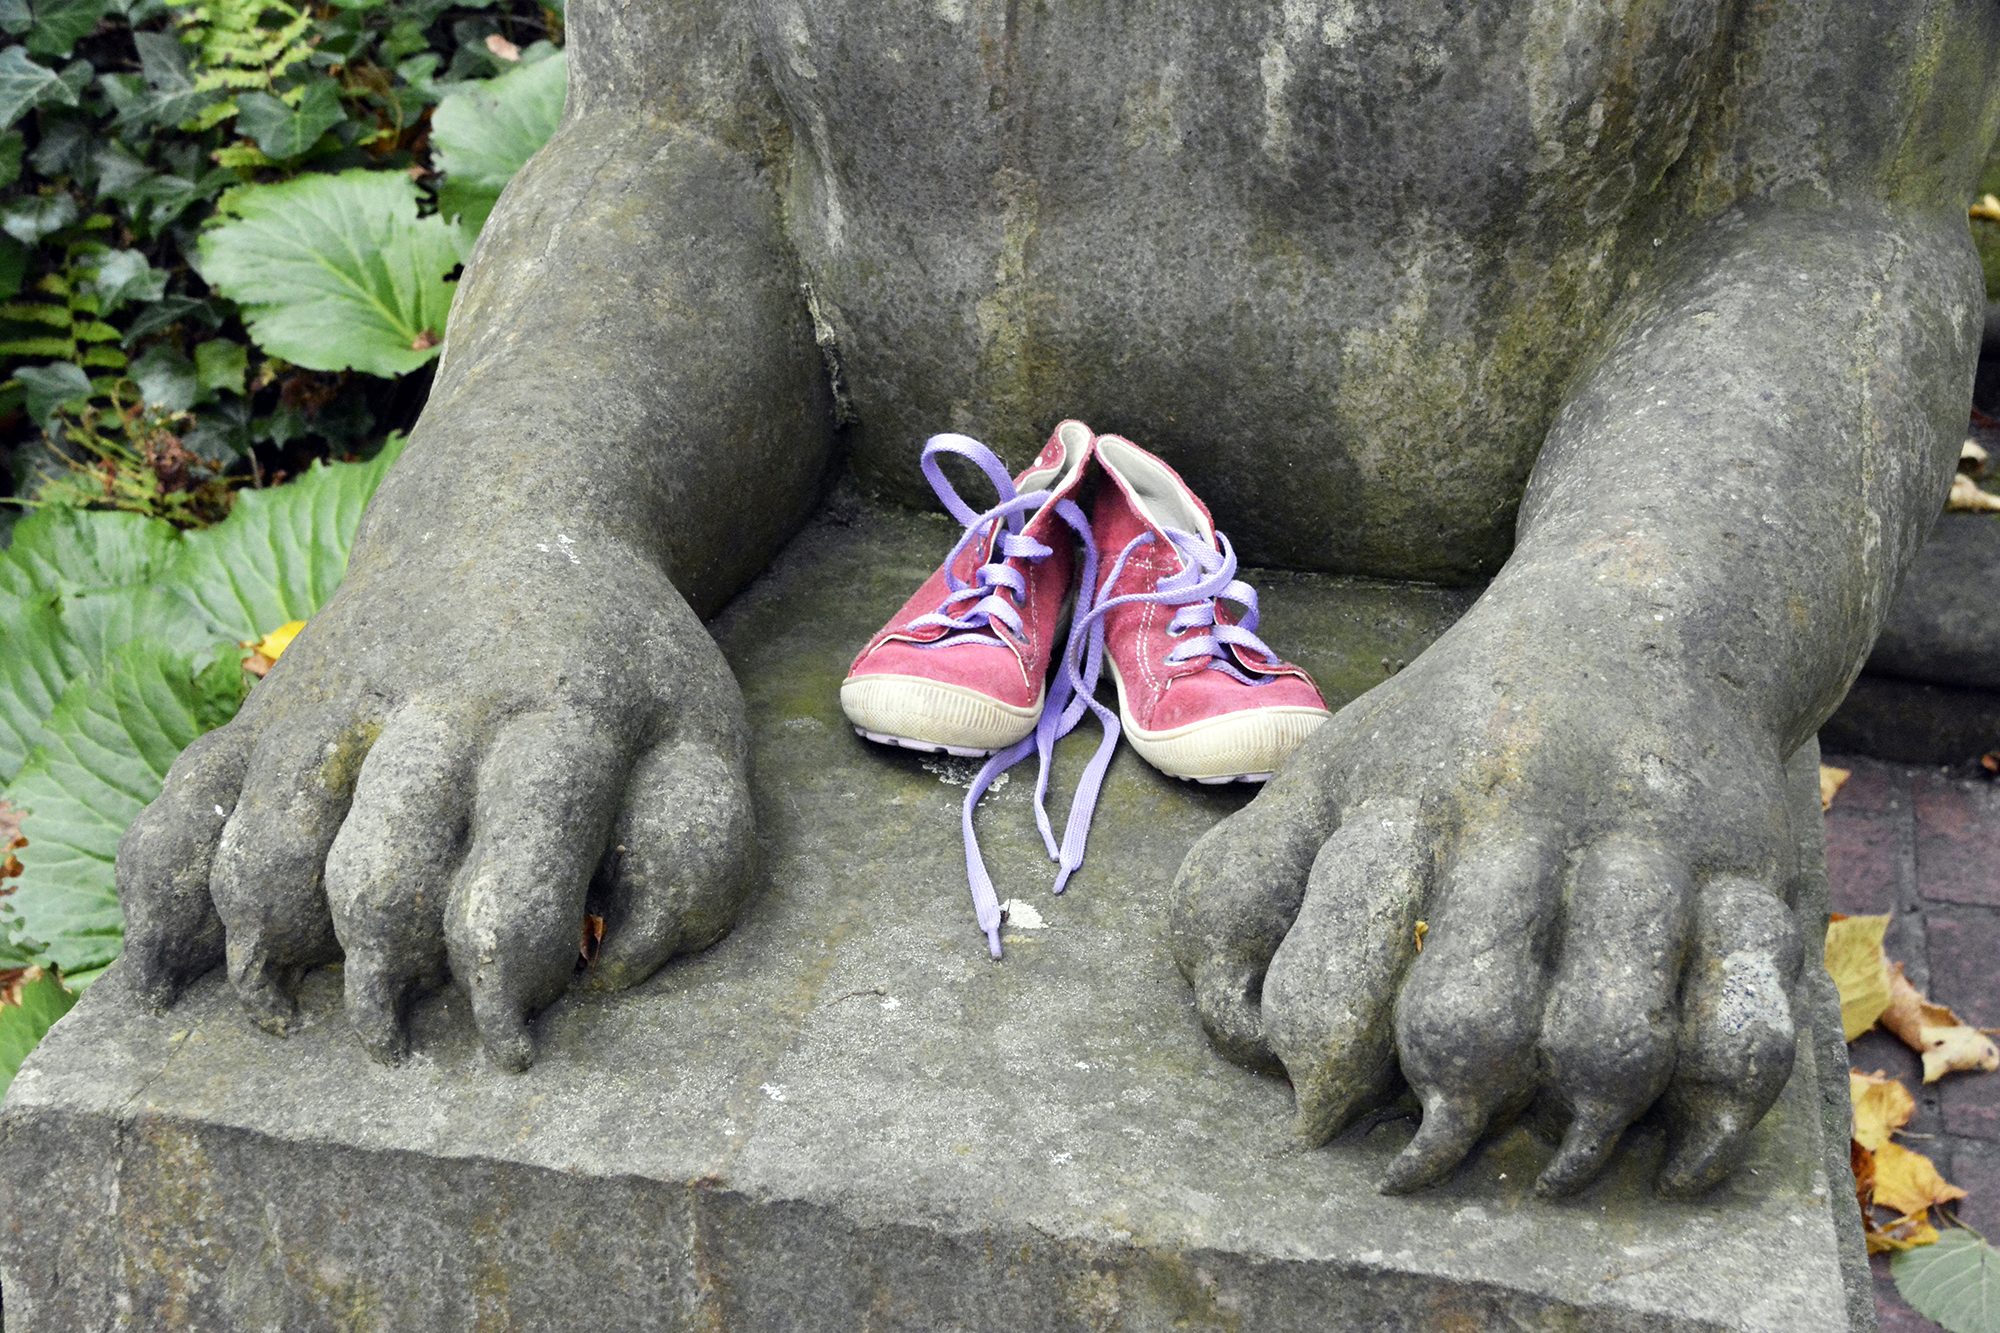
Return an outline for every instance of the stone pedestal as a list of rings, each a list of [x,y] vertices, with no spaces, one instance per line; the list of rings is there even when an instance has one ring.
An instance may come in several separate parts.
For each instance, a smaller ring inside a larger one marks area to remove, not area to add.
[[[280,1041],[252,1027],[214,976],[164,1018],[137,1013],[107,980],[57,1028],[12,1086],[0,1124],[0,1276],[14,1333],[83,1329],[1076,1330],[1832,1330],[1869,1326],[1844,1167],[1845,1060],[1823,1023],[1803,1040],[1797,1072],[1740,1174],[1700,1204],[1662,1204],[1646,1188],[1661,1151],[1654,1128],[1637,1126],[1608,1177],[1575,1201],[1544,1204],[1529,1189],[1552,1148],[1522,1128],[1497,1137],[1449,1184],[1407,1200],[1377,1196],[1372,1184],[1413,1126],[1390,1117],[1318,1151],[1293,1145],[1286,1084],[1239,1070],[1210,1052],[1162,939],[1166,892],[1183,852],[1249,793],[1172,782],[1123,751],[1112,768],[1084,871],[1052,899],[1025,766],[981,808],[980,827],[1002,897],[1013,899],[1003,963],[988,961],[965,892],[957,813],[972,766],[867,746],[842,723],[835,688],[853,650],[926,573],[952,534],[938,523],[848,506],[808,533],[715,626],[744,682],[756,734],[766,884],[728,940],[620,997],[566,999],[537,1022],[538,1062],[520,1077],[486,1067],[456,995],[420,1006],[409,1065],[377,1068],[345,1029],[334,971],[307,979],[300,1032]],[[1344,700],[1414,654],[1465,608],[1467,595],[1278,575],[1264,581],[1267,634]],[[1097,738],[1086,730],[1059,757],[1063,793]]]

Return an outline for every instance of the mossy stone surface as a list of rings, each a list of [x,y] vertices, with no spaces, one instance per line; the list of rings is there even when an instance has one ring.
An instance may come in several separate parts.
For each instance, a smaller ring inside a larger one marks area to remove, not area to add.
[[[520,1076],[487,1065],[456,993],[418,1008],[412,1061],[392,1070],[371,1062],[345,1027],[337,968],[309,976],[295,1034],[281,1041],[254,1027],[215,974],[163,1018],[141,1014],[108,978],[58,1027],[15,1082],[0,1120],[0,1205],[25,1224],[0,1233],[9,1325],[24,1332],[104,1326],[213,1329],[1245,1329],[1823,1330],[1850,1328],[1840,1262],[1848,1188],[1830,1174],[1823,1112],[1845,1081],[1808,1034],[1790,1088],[1756,1134],[1747,1167],[1699,1203],[1664,1204],[1649,1192],[1660,1135],[1643,1123],[1602,1181],[1560,1205],[1530,1193],[1552,1147],[1521,1126],[1497,1135],[1446,1185],[1405,1199],[1379,1197],[1372,1185],[1412,1129],[1393,1117],[1312,1151],[1291,1140],[1286,1085],[1232,1066],[1209,1047],[1163,939],[1167,888],[1187,846],[1247,794],[1177,783],[1122,752],[1112,767],[1085,866],[1062,898],[1050,897],[1025,766],[979,810],[979,827],[1010,916],[1003,962],[988,960],[965,893],[958,820],[968,765],[867,745],[843,723],[835,691],[852,653],[934,562],[951,533],[935,520],[837,505],[713,624],[745,688],[755,738],[763,881],[738,928],[720,944],[615,997],[572,994],[536,1021],[537,1062]],[[1263,580],[1268,637],[1342,694],[1443,630],[1465,596],[1308,577]],[[1095,738],[1087,730],[1061,747],[1056,786],[1062,799]]]

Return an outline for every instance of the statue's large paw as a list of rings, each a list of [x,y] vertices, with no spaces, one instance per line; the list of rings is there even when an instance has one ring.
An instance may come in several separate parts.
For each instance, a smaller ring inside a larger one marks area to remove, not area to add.
[[[1381,1184],[1388,1193],[1422,1188],[1450,1174],[1487,1130],[1540,1098],[1568,1127],[1538,1186],[1546,1195],[1570,1194],[1592,1181],[1634,1120],[1659,1101],[1668,1114],[1672,1142],[1657,1184],[1664,1194],[1697,1194],[1726,1176],[1788,1077],[1795,1043],[1790,1000],[1802,953],[1787,901],[1796,869],[1786,803],[1812,799],[1802,787],[1791,792],[1775,751],[1732,743],[1727,720],[1696,726],[1697,700],[1656,707],[1628,733],[1592,738],[1590,700],[1578,704],[1582,725],[1521,724],[1516,708],[1492,709],[1493,662],[1477,673],[1417,669],[1336,717],[1258,800],[1208,834],[1189,854],[1176,885],[1172,938],[1207,1031],[1223,1053],[1253,1068],[1283,1068],[1295,1088],[1299,1133],[1321,1143],[1396,1093],[1398,1072],[1422,1105],[1421,1127]],[[1466,707],[1465,674],[1490,682],[1485,706]],[[1578,700],[1534,699],[1529,713]]]
[[[406,582],[347,591],[296,640],[235,721],[189,747],[122,843],[117,873],[128,929],[124,971],[144,1003],[169,1005],[188,981],[226,960],[230,982],[253,1019],[281,1035],[293,1018],[297,981],[309,967],[343,959],[347,1014],[363,1045],[382,1062],[405,1055],[410,1000],[451,980],[467,991],[483,1045],[497,1067],[519,1071],[533,1059],[528,1020],[576,981],[587,915],[603,921],[602,945],[585,978],[596,987],[633,985],[672,956],[714,943],[734,922],[748,886],[753,844],[741,700],[714,645],[666,582],[618,559],[534,569],[537,603],[509,616],[505,598],[522,580],[503,577],[420,604]],[[407,651],[396,626],[422,631],[425,651]],[[450,601],[478,605],[479,615],[453,616]]]

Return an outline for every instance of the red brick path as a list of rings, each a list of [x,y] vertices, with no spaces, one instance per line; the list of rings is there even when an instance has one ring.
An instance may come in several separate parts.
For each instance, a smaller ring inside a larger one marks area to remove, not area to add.
[[[1824,761],[1854,772],[1826,815],[1833,910],[1851,914],[1893,913],[1886,948],[1918,988],[1978,1026],[2000,1026],[2000,783],[1951,776],[1936,769],[1830,756]],[[1894,1037],[1877,1030],[1850,1044],[1852,1065],[1897,1076],[1916,1096],[1918,1108],[1905,1136],[1910,1146],[1932,1158],[1948,1179],[1971,1192],[1959,1205],[1959,1216],[1988,1238],[2000,1238],[2000,1074],[1957,1074],[1923,1087],[1920,1059]],[[1874,1260],[1876,1298],[1883,1333],[1931,1333],[1939,1326],[1913,1313],[1898,1297],[1884,1255]]]

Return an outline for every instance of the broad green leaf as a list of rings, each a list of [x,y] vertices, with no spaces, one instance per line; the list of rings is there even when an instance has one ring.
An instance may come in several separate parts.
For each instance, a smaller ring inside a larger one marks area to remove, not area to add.
[[[44,972],[38,977],[24,983],[21,989],[21,1004],[0,1004],[0,1094],[4,1094],[25,1058],[45,1034],[77,1001],[78,995],[64,986],[53,973]]]
[[[559,54],[492,79],[462,83],[441,101],[432,115],[432,144],[435,161],[447,177],[439,200],[444,215],[460,214],[468,234],[476,235],[505,184],[553,134],[560,118],[566,89],[566,55]]]
[[[26,49],[33,54],[56,57],[67,56],[77,41],[89,33],[109,9],[108,0],[40,0],[34,4],[35,23],[25,39]]]
[[[97,674],[69,686],[44,729],[42,738],[7,791],[10,803],[23,811],[20,885],[10,899],[23,938],[45,945],[45,957],[70,972],[99,966],[116,958],[123,932],[113,872],[117,844],[132,818],[159,793],[169,766],[187,744],[228,717],[243,695],[242,674],[231,662],[196,679],[187,658],[154,641],[141,641],[121,647]]]
[[[42,728],[62,694],[76,676],[88,670],[84,657],[62,629],[61,618],[53,604],[0,607],[0,784],[11,781],[42,734]]]
[[[119,588],[152,582],[167,571],[180,545],[182,535],[167,522],[137,514],[48,508],[37,511],[17,525],[11,546],[0,554],[0,594],[32,596],[31,588],[59,595]]]
[[[1891,1270],[1899,1293],[1914,1310],[1952,1333],[2000,1333],[2000,1252],[1966,1230],[1946,1229],[1935,1243],[1896,1253]]]
[[[263,152],[278,162],[298,157],[310,150],[323,134],[347,118],[340,104],[338,86],[330,79],[319,79],[307,85],[298,107],[290,106],[273,95],[250,91],[238,95],[237,131],[254,139]]]
[[[214,638],[241,641],[256,639],[291,620],[309,620],[339,586],[362,511],[402,446],[394,437],[373,461],[354,464],[316,464],[301,478],[278,488],[240,492],[230,516],[218,525],[183,535],[179,557],[168,581]]]
[[[417,218],[417,186],[401,172],[354,170],[335,175],[307,175],[282,184],[246,186],[223,197],[218,210],[230,219],[204,233],[200,243],[201,275],[224,296],[241,304],[253,339],[267,352],[313,370],[351,369],[384,376],[408,372],[436,357],[454,286],[444,276],[459,263],[452,227],[440,217]]]
[[[169,592],[151,585],[168,567],[181,536],[169,523],[134,514],[49,508],[36,511],[15,525],[11,544],[0,556],[0,783],[13,779],[63,691],[107,659],[113,650],[137,637],[156,636],[187,652],[207,648],[214,640]]]
[[[438,183],[438,214],[454,222],[460,229],[464,238],[463,252],[469,257],[472,242],[476,240],[497,203],[501,190],[468,178],[446,176]]]
[[[185,607],[168,587],[148,584],[76,594],[64,597],[60,609],[61,629],[87,671],[125,644],[143,638],[157,640],[178,651],[205,657],[218,641],[207,625],[187,615]]]
[[[9,127],[60,83],[56,71],[31,60],[25,48],[16,44],[0,51],[0,128]]]

